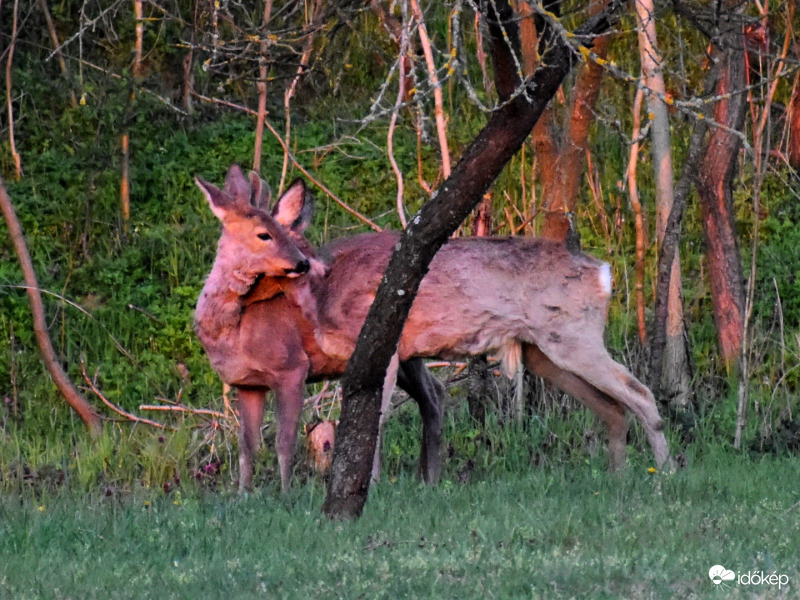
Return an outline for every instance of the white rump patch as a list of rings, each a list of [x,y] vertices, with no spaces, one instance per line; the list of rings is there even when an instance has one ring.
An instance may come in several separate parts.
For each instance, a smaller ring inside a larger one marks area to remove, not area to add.
[[[501,369],[508,379],[513,379],[517,372],[522,361],[522,352],[521,343],[509,340],[498,351],[497,356],[501,363]]]
[[[610,296],[612,291],[612,280],[610,268],[610,264],[604,263],[600,266],[598,274],[599,282],[601,288],[606,296]]]

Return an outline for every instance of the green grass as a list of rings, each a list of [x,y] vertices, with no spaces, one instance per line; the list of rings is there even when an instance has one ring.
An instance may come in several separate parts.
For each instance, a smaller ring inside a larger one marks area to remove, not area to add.
[[[299,487],[282,499],[267,487],[245,498],[195,489],[169,495],[141,488],[125,495],[65,491],[8,495],[0,499],[0,598],[505,598],[795,598],[800,580],[800,525],[798,515],[800,460],[775,458],[747,459],[740,455],[711,453],[697,459],[688,469],[669,475],[652,475],[636,467],[619,476],[609,475],[592,464],[538,468],[525,473],[507,471],[481,472],[463,486],[448,478],[436,489],[423,488],[408,475],[387,479],[373,490],[362,519],[352,523],[330,522],[319,513],[325,490],[317,481]],[[788,575],[788,587],[730,585],[726,590],[712,585],[707,570],[716,563],[738,572],[759,571]]]

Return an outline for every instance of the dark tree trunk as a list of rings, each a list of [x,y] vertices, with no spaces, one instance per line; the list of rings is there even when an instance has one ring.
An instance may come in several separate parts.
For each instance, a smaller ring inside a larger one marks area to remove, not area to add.
[[[713,127],[707,139],[697,179],[697,189],[700,197],[713,311],[718,334],[718,340],[722,356],[729,368],[738,364],[742,343],[744,316],[744,289],[742,268],[735,228],[732,186],[741,139],[735,131],[741,131],[744,122],[747,97],[743,92],[746,87],[745,61],[741,34],[729,32],[722,39],[722,43],[714,54],[720,69],[713,95],[721,99],[715,104],[713,119],[733,131]]]
[[[526,93],[520,94],[496,110],[484,128],[466,150],[450,177],[444,181],[433,197],[410,222],[395,250],[369,313],[344,377],[342,410],[330,479],[323,512],[331,518],[351,518],[360,516],[367,498],[371,468],[378,430],[380,400],[386,370],[394,353],[406,318],[420,283],[435,253],[469,214],[506,164],[519,149],[547,104],[572,66],[574,57],[571,49],[555,32],[546,30],[543,37],[549,40],[539,68],[526,82]],[[510,48],[518,48],[517,25],[508,1],[488,2],[487,17],[497,90],[502,99],[509,99],[520,81]],[[587,36],[606,31],[615,6],[588,21],[575,32],[578,39],[589,43]]]

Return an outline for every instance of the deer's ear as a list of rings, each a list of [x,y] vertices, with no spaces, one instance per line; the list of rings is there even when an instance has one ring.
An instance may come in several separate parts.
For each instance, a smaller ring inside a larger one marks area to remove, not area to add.
[[[258,173],[252,170],[249,175],[251,190],[250,203],[257,208],[262,209],[267,209],[271,199],[271,190],[266,181],[262,180]]]
[[[280,224],[287,229],[297,233],[302,234],[310,222],[313,212],[313,197],[307,190],[303,180],[297,178],[278,200],[272,212],[273,218]]]
[[[195,179],[196,184],[204,194],[212,211],[219,220],[224,220],[228,213],[229,209],[233,202],[226,192],[207,182],[198,176]]]
[[[249,204],[251,196],[251,187],[250,183],[238,165],[232,164],[228,171],[225,182],[225,193],[234,201]]]

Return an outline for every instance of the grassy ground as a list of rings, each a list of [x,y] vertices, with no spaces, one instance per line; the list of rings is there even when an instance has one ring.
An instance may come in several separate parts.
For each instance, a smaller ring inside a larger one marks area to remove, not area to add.
[[[331,523],[319,514],[324,488],[313,481],[280,499],[269,486],[246,498],[199,490],[168,495],[144,488],[122,496],[61,491],[6,495],[0,499],[0,597],[7,598],[588,598],[800,598],[800,489],[800,460],[762,457],[759,461],[720,452],[696,458],[690,468],[670,475],[653,475],[638,466],[619,476],[609,475],[594,460],[572,467],[548,465],[528,472],[475,472],[467,485],[447,480],[434,490],[422,487],[406,474],[375,487],[362,519],[354,523]],[[742,585],[734,581],[715,586],[708,577],[709,568],[717,563],[740,574],[755,571],[789,576],[789,585]]]

